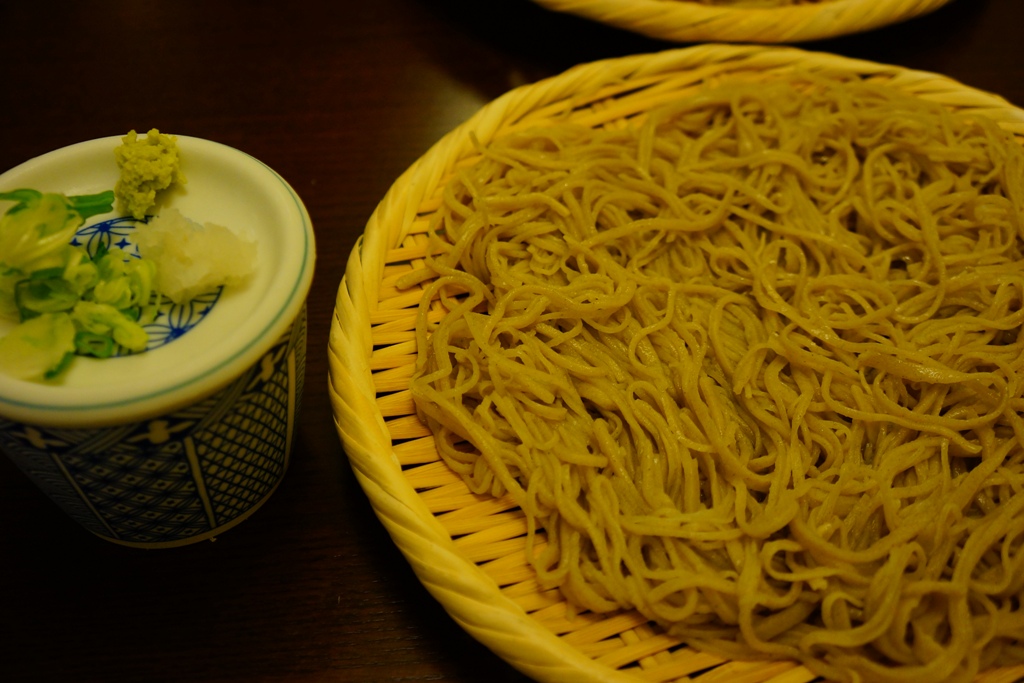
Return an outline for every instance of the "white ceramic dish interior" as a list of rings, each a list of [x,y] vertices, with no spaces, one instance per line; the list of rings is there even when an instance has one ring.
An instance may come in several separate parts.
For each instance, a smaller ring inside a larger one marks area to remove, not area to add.
[[[225,145],[201,139],[177,135],[186,185],[169,190],[152,213],[171,206],[195,221],[218,223],[256,240],[258,252],[256,271],[243,286],[226,288],[208,314],[182,337],[143,353],[100,360],[78,356],[59,381],[47,383],[24,381],[0,375],[0,415],[17,421],[50,426],[91,427],[142,419],[177,409],[215,392],[259,359],[292,322],[301,309],[313,277],[315,246],[311,220],[299,197],[281,176],[253,157]],[[27,188],[70,195],[91,194],[113,189],[119,174],[113,153],[121,138],[109,137],[76,144],[32,159],[0,175],[0,191]],[[107,214],[89,219],[87,226],[111,219],[117,214]],[[0,320],[0,336],[13,325]]]

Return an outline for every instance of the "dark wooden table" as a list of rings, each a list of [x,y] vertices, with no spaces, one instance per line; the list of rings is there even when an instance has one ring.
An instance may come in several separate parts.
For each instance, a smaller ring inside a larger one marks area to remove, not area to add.
[[[525,0],[240,0],[88,1],[6,0],[0,8],[0,171],[52,149],[84,140],[152,128],[216,140],[248,152],[282,173],[303,197],[315,225],[320,259],[310,299],[309,356],[303,410],[289,474],[271,500],[249,520],[213,542],[164,551],[130,550],[95,538],[70,521],[4,458],[0,458],[0,681],[522,681],[526,679],[463,632],[425,591],[392,543],[353,477],[334,427],[328,396],[326,348],[334,298],[351,247],[393,180],[437,139],[505,90],[560,72],[578,62],[676,47],[569,16],[551,13]],[[1020,0],[957,0],[931,15],[871,33],[802,46],[946,74],[1024,106],[1024,3]]]

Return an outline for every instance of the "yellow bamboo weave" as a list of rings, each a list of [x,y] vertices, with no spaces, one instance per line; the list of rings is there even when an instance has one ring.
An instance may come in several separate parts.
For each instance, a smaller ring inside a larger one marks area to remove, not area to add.
[[[809,683],[820,679],[798,663],[728,661],[690,649],[634,613],[572,615],[559,593],[539,589],[525,555],[525,520],[510,500],[476,496],[439,460],[430,432],[417,419],[408,388],[416,351],[414,325],[421,290],[402,291],[395,286],[400,275],[420,266],[427,250],[426,226],[444,184],[458,166],[474,161],[473,135],[483,144],[514,129],[566,117],[593,126],[614,126],[702,86],[733,77],[756,78],[791,69],[853,72],[953,108],[984,113],[1024,140],[1024,112],[997,96],[977,91],[939,75],[796,49],[718,44],[579,65],[561,75],[505,93],[446,136],[398,178],[369,220],[365,232],[352,252],[338,291],[329,344],[329,387],[337,429],[355,473],[379,518],[426,588],[464,629],[514,666],[539,681],[750,683]],[[979,683],[1010,683],[1024,678],[1024,666],[985,673]]]
[[[552,10],[576,15],[658,39],[681,42],[718,41],[768,43],[795,43],[861,32],[904,21],[935,10],[951,0],[822,0],[816,3],[784,6],[773,8],[702,4],[689,0],[534,0],[537,4]]]

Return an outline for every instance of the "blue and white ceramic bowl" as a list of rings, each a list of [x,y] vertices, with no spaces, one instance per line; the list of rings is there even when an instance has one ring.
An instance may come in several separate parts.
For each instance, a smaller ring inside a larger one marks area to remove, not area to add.
[[[177,135],[186,184],[167,193],[153,212],[172,206],[194,220],[221,224],[254,238],[258,252],[256,271],[244,284],[201,296],[186,306],[166,306],[148,330],[151,341],[147,351],[104,359],[76,358],[59,382],[35,383],[0,375],[0,449],[64,510],[87,529],[114,542],[139,547],[170,547],[212,538],[248,517],[274,492],[286,471],[303,387],[306,340],[305,301],[314,273],[315,245],[311,219],[296,192],[274,170],[236,149],[201,139]],[[111,137],[69,146],[29,161],[0,176],[0,191],[28,188],[71,195],[92,194],[112,189],[119,175],[113,152],[121,138]],[[91,218],[75,238],[92,252],[102,243],[132,251],[135,220],[108,215]],[[0,336],[13,324],[0,321]]]

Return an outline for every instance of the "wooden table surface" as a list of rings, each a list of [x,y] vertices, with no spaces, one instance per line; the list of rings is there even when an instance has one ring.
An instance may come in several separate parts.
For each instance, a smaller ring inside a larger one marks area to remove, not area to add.
[[[249,153],[280,172],[302,196],[313,219],[318,243],[317,273],[309,301],[309,348],[306,389],[290,470],[278,492],[252,518],[212,542],[159,552],[127,549],[93,537],[68,519],[4,458],[0,458],[0,681],[523,681],[527,679],[464,633],[422,587],[376,518],[349,467],[335,429],[327,391],[327,338],[336,293],[350,249],[393,180],[436,140],[505,90],[563,71],[578,62],[676,47],[516,0],[178,0],[6,1],[0,7],[0,171],[68,143],[151,128],[220,141]],[[936,71],[1024,106],[1024,2],[1020,0],[956,0],[931,15],[875,32],[802,46],[918,69]]]

